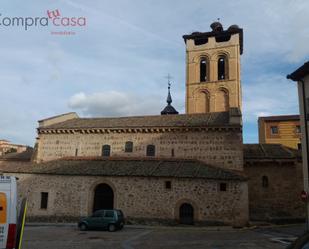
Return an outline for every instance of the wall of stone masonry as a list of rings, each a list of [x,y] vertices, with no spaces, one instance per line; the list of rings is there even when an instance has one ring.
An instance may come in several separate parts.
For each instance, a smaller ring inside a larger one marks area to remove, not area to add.
[[[79,133],[71,134],[40,134],[39,139],[37,162],[47,161],[69,156],[75,156],[77,148],[78,152],[78,156],[101,156],[103,144],[109,144],[111,147],[111,156],[132,157],[145,157],[147,145],[152,144],[156,146],[156,157],[167,158],[173,157],[172,150],[175,158],[197,159],[203,161],[212,165],[228,169],[243,170],[243,162],[242,139],[241,131],[232,131],[220,130],[222,131],[176,132],[154,133],[120,133],[98,134],[83,134]],[[125,141],[133,141],[133,153],[125,153]]]
[[[271,163],[271,162],[266,163],[261,161],[250,165],[246,164],[244,169],[249,178],[248,182],[249,196],[249,212],[251,220],[288,220],[301,219],[305,217],[305,203],[301,201],[300,194],[303,189],[302,167],[301,162],[281,164],[275,162]],[[268,176],[268,187],[262,187],[262,176]]]
[[[232,224],[236,226],[242,226],[246,224],[248,220],[248,200],[247,183],[238,181],[226,181],[227,185],[227,191],[223,192],[219,190],[220,181],[200,179],[171,178],[119,177],[63,176],[58,175],[26,174],[14,174],[19,178],[18,183],[18,188],[19,198],[24,197],[28,197],[28,220],[45,220],[50,221],[72,219],[76,220],[80,217],[92,214],[95,187],[99,184],[104,183],[108,184],[114,190],[114,208],[122,209],[128,220],[159,220],[164,221],[177,222],[179,215],[179,208],[182,203],[190,203],[194,208],[195,221],[198,223],[213,224],[222,223]],[[49,192],[48,207],[46,210],[40,208],[41,199],[41,192]],[[165,181],[170,179],[172,186],[170,190],[165,188]]]

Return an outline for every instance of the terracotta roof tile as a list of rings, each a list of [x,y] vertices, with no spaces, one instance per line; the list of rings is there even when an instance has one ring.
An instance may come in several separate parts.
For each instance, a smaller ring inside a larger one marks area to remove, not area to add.
[[[280,159],[296,159],[300,156],[300,152],[297,150],[290,148],[287,147],[280,144],[244,144],[244,157],[245,161],[248,160],[265,160],[269,159],[273,160]]]
[[[97,176],[129,176],[152,177],[168,177],[191,178],[199,178],[223,180],[245,180],[244,174],[219,168],[208,165],[200,161],[194,160],[170,159],[138,159],[118,158],[117,160],[113,158],[106,159],[102,158],[91,159],[77,158],[75,160],[69,159],[64,159],[29,165],[22,167],[11,165],[0,165],[0,172],[7,173],[17,173],[40,174],[63,175]]]
[[[99,118],[80,118],[72,119],[62,122],[48,126],[43,127],[38,129],[67,129],[90,128],[133,128],[156,127],[194,127],[217,126],[227,126],[231,125],[229,122],[229,112],[216,112],[218,113],[196,114],[165,115],[147,116],[123,117]]]
[[[30,161],[32,157],[33,152],[33,148],[29,147],[27,147],[26,151],[21,152],[17,152],[5,154],[1,156],[0,157],[0,161],[3,160],[8,160],[25,161]]]

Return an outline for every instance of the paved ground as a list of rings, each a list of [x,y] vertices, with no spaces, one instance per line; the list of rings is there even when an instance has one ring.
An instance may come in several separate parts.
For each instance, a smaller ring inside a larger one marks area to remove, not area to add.
[[[236,249],[267,249],[282,249],[286,247],[292,239],[303,232],[304,228],[301,224],[281,227],[270,227],[258,228],[247,230],[237,230],[229,228],[208,228],[186,227],[150,227],[126,226],[123,230],[112,233],[105,231],[90,231],[82,232],[71,226],[26,226],[22,249],[70,249],[74,248],[85,249],[102,249],[106,248],[121,249],[176,249],[201,249],[225,249],[229,248]]]

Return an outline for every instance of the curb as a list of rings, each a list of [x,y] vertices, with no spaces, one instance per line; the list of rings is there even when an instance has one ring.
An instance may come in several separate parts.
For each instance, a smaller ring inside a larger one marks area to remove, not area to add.
[[[125,225],[126,228],[135,229],[142,229],[163,230],[196,230],[205,231],[203,230],[210,231],[226,231],[239,230],[243,230],[241,229],[236,229],[230,226],[211,226],[207,227],[207,226],[203,227],[199,226],[163,226],[155,225],[157,226],[147,225]],[[26,227],[76,227],[77,229],[77,223],[40,223],[36,222],[34,223],[30,222],[25,224]]]
[[[266,228],[272,228],[289,227],[303,225],[303,224],[296,223],[294,224],[285,224],[279,225],[271,224],[257,225],[253,225],[253,224],[249,226],[241,228],[234,228],[231,226],[175,226],[153,225],[125,225],[126,228],[133,229],[141,229],[162,230],[186,230],[213,231],[239,231],[252,230]],[[48,223],[30,222],[25,224],[26,227],[76,227],[77,229],[77,223]]]

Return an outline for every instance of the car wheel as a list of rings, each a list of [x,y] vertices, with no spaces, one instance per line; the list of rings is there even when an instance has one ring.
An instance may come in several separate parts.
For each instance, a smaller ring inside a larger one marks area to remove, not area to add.
[[[82,231],[86,231],[87,229],[87,225],[84,223],[82,223],[79,227],[80,230]]]
[[[116,226],[113,224],[109,224],[108,229],[109,232],[113,232],[116,231]]]

